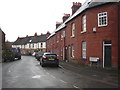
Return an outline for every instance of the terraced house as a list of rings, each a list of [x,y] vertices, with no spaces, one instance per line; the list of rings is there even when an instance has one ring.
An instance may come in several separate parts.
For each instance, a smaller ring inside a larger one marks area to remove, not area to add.
[[[118,67],[118,63],[120,58],[119,54],[120,48],[120,24],[119,26],[120,20],[120,1],[118,0],[117,0],[113,2],[109,2],[112,0],[107,0],[107,2],[98,2],[98,0],[92,0],[89,2],[87,2],[82,5],[80,4],[82,3],[73,3],[72,10],[72,14],[70,17],[68,14],[64,16],[67,17],[65,21],[63,19],[63,23],[56,28],[55,32],[50,35],[47,39],[47,51],[58,54],[60,57],[62,59],[77,63],[85,64],[90,65],[97,65],[100,67],[104,68],[111,67],[115,68]]]
[[[28,36],[28,35],[25,37],[18,37],[17,39],[12,45],[13,48],[19,47],[22,51],[22,54],[30,54],[36,51],[46,51],[46,43],[47,37],[51,34],[48,32],[45,34],[37,35],[37,33],[34,34],[34,36]]]

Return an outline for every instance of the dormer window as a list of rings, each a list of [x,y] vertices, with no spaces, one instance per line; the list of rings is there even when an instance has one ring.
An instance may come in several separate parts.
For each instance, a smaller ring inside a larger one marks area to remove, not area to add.
[[[32,42],[32,40],[29,40],[29,42]]]

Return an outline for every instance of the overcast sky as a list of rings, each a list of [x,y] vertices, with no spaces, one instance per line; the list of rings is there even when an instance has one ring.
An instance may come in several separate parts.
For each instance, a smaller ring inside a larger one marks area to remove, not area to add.
[[[82,4],[87,0],[0,0],[0,25],[1,29],[5,32],[6,36],[6,40],[11,41],[15,41],[19,35],[19,37],[25,37],[26,35],[33,36],[36,31],[39,36],[42,32],[43,34],[46,33],[48,31],[52,32],[56,29],[55,28],[56,21],[61,22],[63,17],[64,13],[71,14],[72,12],[71,10],[72,2],[81,2]]]

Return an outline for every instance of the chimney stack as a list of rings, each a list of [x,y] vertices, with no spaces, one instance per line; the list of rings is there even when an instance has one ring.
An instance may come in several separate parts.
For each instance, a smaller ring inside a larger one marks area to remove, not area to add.
[[[18,38],[16,39],[19,39],[19,35]]]
[[[37,36],[37,33],[35,33],[34,36]]]
[[[61,22],[56,22],[56,29],[63,23]]]
[[[70,14],[64,14],[63,19],[62,17],[63,21],[64,23],[70,16]]]
[[[72,15],[81,7],[81,3],[77,2],[73,2],[73,6],[71,7],[72,9]]]
[[[48,30],[46,34],[50,34],[50,32]]]

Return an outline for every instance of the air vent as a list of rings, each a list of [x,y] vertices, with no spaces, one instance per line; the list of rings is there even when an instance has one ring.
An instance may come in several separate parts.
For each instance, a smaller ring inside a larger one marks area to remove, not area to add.
[[[96,27],[94,27],[93,30],[93,32],[96,32]]]

